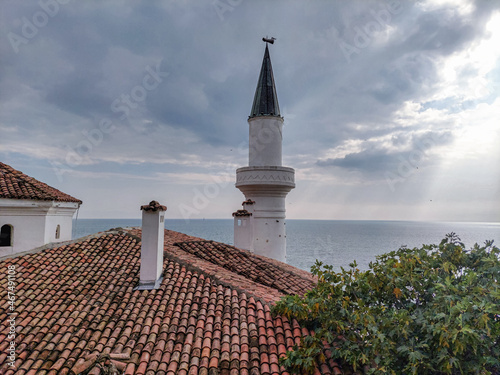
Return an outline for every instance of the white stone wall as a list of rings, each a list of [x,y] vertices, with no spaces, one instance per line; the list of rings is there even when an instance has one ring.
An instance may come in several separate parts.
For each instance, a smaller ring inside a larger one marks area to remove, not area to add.
[[[281,218],[275,216],[271,217],[268,212],[265,212],[266,217],[261,217],[255,216],[254,221],[255,238],[253,246],[255,255],[261,255],[281,261],[286,263],[286,234],[285,213],[283,210]]]
[[[247,251],[253,252],[253,216],[234,216],[234,246],[240,249],[249,250]]]
[[[45,229],[45,214],[33,215],[5,215],[0,212],[0,228],[6,224],[13,226],[12,237],[13,246],[9,247],[0,247],[0,256],[4,256],[30,250],[37,247],[44,245]]]
[[[78,207],[78,203],[28,200],[0,199],[0,227],[6,224],[12,225],[13,229],[12,238],[12,247],[0,247],[0,256],[10,255],[29,250],[49,243],[70,240],[72,235],[72,218]],[[60,225],[60,238],[56,240],[55,235],[57,225]]]
[[[252,206],[252,231],[251,248],[253,253],[286,262],[286,227],[285,220],[286,214],[285,201],[286,193],[278,194],[271,196],[266,192],[254,192],[244,196],[256,202]]]
[[[252,232],[247,231],[243,228],[235,228],[235,241],[247,241],[248,236],[252,236],[251,245],[246,249],[252,249],[255,254],[261,255],[286,262],[286,225],[285,221],[286,213],[286,195],[295,187],[294,176],[294,169],[280,166],[250,166],[237,169],[236,187],[249,199],[256,202],[252,207]]]
[[[282,138],[283,120],[281,117],[267,116],[262,116],[260,117],[251,118],[248,120],[249,126],[249,166],[282,166]]]
[[[249,127],[249,167],[238,168],[236,172],[236,187],[244,194],[245,198],[253,201],[251,221],[244,222],[242,217],[235,217],[234,226],[234,239],[236,247],[250,250],[257,254],[286,262],[286,227],[285,218],[286,214],[285,199],[287,194],[295,187],[294,174],[294,168],[282,167],[282,144],[283,118],[275,116],[259,116],[248,119]]]
[[[60,207],[53,207],[48,211],[46,219],[45,230],[45,243],[58,242],[67,241],[72,239],[72,222],[73,216],[75,211],[74,208]],[[59,224],[60,228],[60,235],[58,240],[56,237],[56,229]]]

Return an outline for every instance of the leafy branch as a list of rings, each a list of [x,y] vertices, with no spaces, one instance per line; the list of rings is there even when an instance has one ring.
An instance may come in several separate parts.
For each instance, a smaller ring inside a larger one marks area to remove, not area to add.
[[[318,277],[318,284],[303,297],[295,296],[285,296],[275,306],[272,311],[297,320],[314,332],[313,336],[304,337],[300,346],[288,352],[282,363],[291,373],[312,373],[318,361],[324,360],[327,353],[335,360],[363,373],[414,374],[500,374],[500,287],[500,250],[489,240],[482,246],[476,245],[468,251],[455,233],[451,233],[437,245],[425,245],[420,248],[409,249],[405,247],[377,257],[367,271],[360,271],[355,263],[337,273],[333,271],[333,267],[317,261],[311,272]]]

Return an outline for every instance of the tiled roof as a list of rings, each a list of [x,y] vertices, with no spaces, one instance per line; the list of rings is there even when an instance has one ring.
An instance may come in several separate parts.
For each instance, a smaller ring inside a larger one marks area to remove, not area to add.
[[[83,203],[82,201],[75,198],[58,190],[23,173],[5,164],[0,162],[0,198],[19,199],[27,199],[51,201]]]
[[[7,314],[7,277],[0,277],[0,375],[20,374],[61,375],[84,371],[94,374],[105,374],[94,362],[107,369],[122,368],[125,374],[152,375],[287,374],[278,364],[278,358],[300,341],[301,336],[310,333],[295,321],[271,314],[269,305],[284,293],[303,292],[313,281],[310,274],[279,262],[260,257],[237,255],[244,252],[232,247],[166,230],[163,275],[163,280],[158,290],[133,290],[139,281],[140,253],[140,230],[109,232],[33,253],[0,261],[1,269],[8,270],[7,266],[15,266],[16,357],[15,370],[7,366],[9,321]],[[342,374],[338,365],[329,361],[318,365],[317,374]],[[247,272],[236,267],[236,262],[246,262],[253,259],[257,265]],[[277,278],[287,278],[288,282],[278,285]]]
[[[255,257],[251,253],[240,250],[232,246],[212,241],[192,241],[188,242],[176,243],[175,245],[186,251],[212,263],[217,264],[230,271],[243,276],[248,279],[275,289],[284,294],[297,294],[302,295],[314,286],[313,281],[309,278],[302,278],[294,273],[288,272],[264,259]]]

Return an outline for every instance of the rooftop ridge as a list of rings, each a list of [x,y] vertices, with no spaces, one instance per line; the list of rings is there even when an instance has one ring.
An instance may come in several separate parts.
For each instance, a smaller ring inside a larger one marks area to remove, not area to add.
[[[49,250],[51,249],[74,244],[92,239],[97,238],[108,235],[118,235],[123,234],[140,241],[140,237],[138,237],[128,233],[127,231],[122,228],[113,228],[108,230],[84,236],[74,239],[66,241],[58,242],[52,242],[29,250],[17,253],[10,254],[0,257],[0,261],[1,261],[31,254],[35,254],[45,250]]]

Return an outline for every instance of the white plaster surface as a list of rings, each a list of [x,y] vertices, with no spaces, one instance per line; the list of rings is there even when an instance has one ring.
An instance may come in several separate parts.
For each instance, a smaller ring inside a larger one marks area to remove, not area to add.
[[[164,234],[164,219],[165,211],[150,211],[142,210],[142,228],[141,251],[140,281],[140,285],[149,285],[154,286],[161,277],[163,266]]]
[[[267,116],[251,118],[248,120],[249,126],[249,166],[282,166],[282,138],[283,120],[281,117]]]
[[[71,240],[72,236],[72,219],[74,214],[79,207],[79,203],[69,202],[41,201],[32,200],[0,199],[0,227],[6,224],[13,226],[12,241],[13,246],[7,247],[0,247],[0,256],[10,255],[29,250],[53,242],[58,242]],[[60,225],[60,238],[56,240],[55,235],[57,225]]]
[[[246,210],[252,209],[252,217],[235,217],[234,224],[234,243],[236,247],[248,250],[258,254],[286,262],[286,226],[285,222],[286,212],[285,200],[287,195],[295,186],[295,170],[291,168],[282,166],[282,144],[283,118],[274,116],[257,116],[249,119],[249,166],[236,169],[236,187],[244,194],[245,198],[255,201],[254,205],[244,206]],[[242,225],[238,226],[239,219]]]

